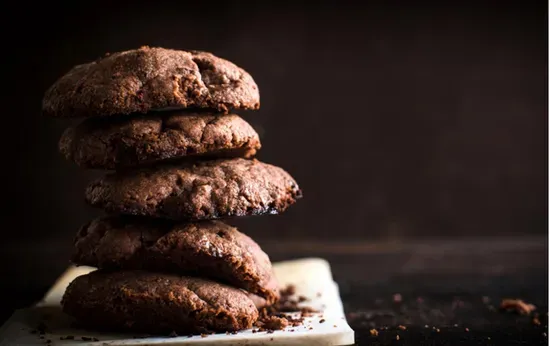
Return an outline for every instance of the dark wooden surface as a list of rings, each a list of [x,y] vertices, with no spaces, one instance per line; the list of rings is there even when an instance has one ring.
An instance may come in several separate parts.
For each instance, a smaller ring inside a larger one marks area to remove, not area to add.
[[[312,256],[326,258],[331,264],[334,277],[339,285],[349,323],[355,331],[357,344],[384,345],[526,345],[547,344],[548,278],[548,256],[547,237],[501,238],[429,239],[401,242],[368,243],[360,241],[352,242],[315,242],[304,240],[287,241],[259,239],[274,261],[292,258]],[[7,318],[13,309],[26,306],[41,297],[52,282],[66,267],[70,244],[59,243],[12,246],[1,250],[2,278],[10,278],[2,283],[12,298],[2,304],[1,319]],[[510,297],[522,299],[537,306],[541,325],[533,324],[532,317],[500,312],[497,308],[502,298]],[[379,330],[377,337],[369,335],[372,328]],[[396,293],[402,296],[401,302],[394,301]],[[7,265],[16,261],[19,266]],[[399,325],[405,326],[406,330],[398,329]]]

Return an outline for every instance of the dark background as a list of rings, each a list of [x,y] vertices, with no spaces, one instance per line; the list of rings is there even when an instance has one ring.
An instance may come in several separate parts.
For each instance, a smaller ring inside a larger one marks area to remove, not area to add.
[[[74,65],[95,59],[103,54],[148,45],[170,48],[207,50],[232,61],[249,71],[261,88],[261,110],[241,113],[259,131],[263,145],[259,159],[281,166],[297,178],[305,197],[281,216],[256,217],[234,221],[278,259],[277,250],[294,244],[353,243],[366,247],[370,244],[420,241],[428,237],[516,236],[529,237],[547,234],[547,128],[547,57],[547,6],[545,1],[467,5],[463,3],[407,6],[388,2],[370,3],[338,1],[320,3],[232,2],[150,2],[146,4],[86,2],[63,6],[48,2],[48,7],[33,7],[23,2],[4,12],[4,55],[3,150],[6,172],[3,203],[6,211],[2,233],[2,274],[11,278],[19,295],[24,284],[47,287],[67,265],[72,237],[80,225],[101,212],[85,205],[82,194],[87,182],[103,173],[81,170],[58,155],[57,142],[64,128],[75,122],[41,117],[41,99],[46,88]]]

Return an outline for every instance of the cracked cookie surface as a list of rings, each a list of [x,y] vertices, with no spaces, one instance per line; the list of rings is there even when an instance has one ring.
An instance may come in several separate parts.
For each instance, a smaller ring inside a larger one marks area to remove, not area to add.
[[[75,250],[71,261],[78,265],[85,265],[112,270],[131,270],[142,269],[154,272],[168,272],[210,278],[264,297],[270,304],[279,299],[278,286],[269,257],[252,239],[235,228],[220,221],[207,221],[191,223],[183,223],[166,220],[127,216],[108,216],[95,219],[81,227],[75,238]]]
[[[283,169],[254,159],[250,160],[235,158],[197,162],[192,164],[168,164],[109,174],[89,184],[85,193],[86,201],[93,206],[100,207],[111,213],[148,216],[178,220],[205,220],[238,216],[273,214],[281,213],[302,196],[301,191],[295,180]]]
[[[68,286],[61,303],[64,312],[73,317],[83,326],[105,330],[130,330],[142,333],[202,333],[232,331],[250,328],[258,316],[258,312],[251,299],[242,290],[211,281],[192,277],[137,271],[129,271],[107,272],[100,270],[78,277]]]
[[[56,117],[77,117],[108,116],[116,114],[145,113],[150,111],[174,108],[200,108],[215,109],[226,113],[231,109],[258,109],[260,105],[259,90],[252,77],[246,71],[232,63],[207,52],[174,50],[170,49],[142,47],[138,49],[110,54],[93,62],[76,66],[59,79],[46,91],[42,104],[43,114]]]
[[[146,115],[132,115],[103,118],[89,118],[74,127],[68,128],[63,134],[59,142],[59,150],[67,159],[75,162],[78,166],[86,168],[115,169],[139,166],[165,160],[202,157],[239,157],[252,158],[261,146],[258,134],[247,122],[237,115],[232,114],[200,113],[181,111],[153,112]]]

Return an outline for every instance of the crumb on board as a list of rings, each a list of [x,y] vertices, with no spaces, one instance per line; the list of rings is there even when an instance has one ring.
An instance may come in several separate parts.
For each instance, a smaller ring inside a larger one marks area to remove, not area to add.
[[[396,335],[396,340],[400,340],[400,336],[398,335]]]
[[[325,319],[321,319],[320,321],[319,319],[319,323],[324,323],[325,321]]]
[[[258,320],[255,325],[262,328],[266,329],[277,330],[281,330],[285,328],[289,325],[289,321],[284,317],[281,317],[270,315],[264,311]]]
[[[293,297],[296,292],[296,287],[293,285],[289,285],[280,289],[281,297],[277,303],[271,306],[260,309],[259,313],[259,317],[254,326],[258,327],[253,333],[269,330],[281,330],[289,326],[296,327],[302,325],[305,317],[313,316],[315,313],[319,313],[319,311],[307,306],[299,306],[299,303],[306,301],[308,299],[302,296],[298,297]]]
[[[407,329],[406,326],[402,325],[399,325],[398,328],[402,330],[406,330]]]
[[[288,285],[284,288],[280,290],[280,294],[283,296],[291,296],[295,294],[296,292],[296,286],[291,284],[289,285]]]
[[[370,331],[369,331],[371,336],[378,336],[379,333],[378,332],[376,329],[370,329]]]
[[[517,313],[523,315],[528,315],[535,310],[536,310],[536,306],[532,304],[529,304],[520,299],[503,299],[500,305],[500,309],[503,310]]]

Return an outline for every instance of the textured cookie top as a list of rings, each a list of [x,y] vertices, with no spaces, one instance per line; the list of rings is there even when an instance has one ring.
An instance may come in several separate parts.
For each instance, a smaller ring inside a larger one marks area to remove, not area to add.
[[[75,127],[68,128],[61,137],[59,144],[60,152],[68,159],[85,168],[114,169],[132,167],[165,160],[200,156],[205,157],[232,157],[239,156],[249,158],[254,156],[261,146],[258,134],[247,122],[237,115],[229,115],[177,111],[173,112],[155,112],[144,115],[134,115],[87,119]]]
[[[107,116],[116,114],[144,113],[154,110],[170,108],[208,108],[226,112],[230,109],[258,109],[260,104],[258,86],[247,72],[230,62],[206,52],[193,51],[189,52],[169,49],[143,47],[138,49],[111,54],[93,62],[76,66],[54,83],[45,94],[42,107],[44,114],[56,117],[76,117]]]
[[[231,331],[250,328],[259,315],[251,299],[242,290],[211,281],[198,278],[141,271],[128,271],[106,272],[99,270],[76,278],[68,287],[62,300],[63,311],[74,317],[86,327],[117,329],[128,329],[145,333],[169,333],[174,330],[179,333],[221,331]]]
[[[75,238],[75,250],[72,260],[75,264],[110,269],[145,269],[155,272],[170,272],[211,278],[265,297],[270,302],[274,302],[279,298],[278,285],[268,256],[251,238],[240,232],[236,228],[219,221],[208,221],[192,223],[179,223],[166,220],[123,216],[110,216],[96,219],[82,227]]]
[[[301,192],[295,180],[281,168],[254,160],[237,158],[199,162],[194,164],[164,165],[110,174],[91,183],[86,190],[86,201],[93,206],[104,208],[108,212],[133,215],[140,215],[181,220],[204,220],[235,216],[270,214],[276,214],[284,211],[301,196]]]

